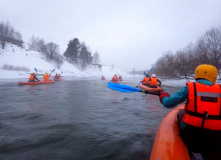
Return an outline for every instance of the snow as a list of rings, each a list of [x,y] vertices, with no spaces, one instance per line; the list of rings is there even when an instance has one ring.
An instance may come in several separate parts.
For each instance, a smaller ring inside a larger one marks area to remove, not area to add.
[[[14,45],[8,44],[4,50],[0,48],[0,79],[9,79],[16,78],[14,79],[23,78],[29,78],[30,73],[35,72],[35,67],[37,70],[38,74],[44,74],[45,72],[50,73],[54,68],[55,70],[52,74],[53,77],[56,73],[60,73],[63,72],[61,76],[68,77],[97,77],[101,78],[102,74],[106,79],[111,79],[114,75],[115,74],[120,75],[124,78],[125,77],[130,77],[134,75],[132,75],[123,71],[116,67],[113,68],[109,66],[102,66],[102,69],[99,69],[99,68],[92,65],[87,67],[86,71],[81,71],[78,66],[72,64],[66,61],[62,64],[60,69],[58,69],[56,65],[52,62],[48,62],[46,59],[45,55],[41,53],[33,51],[28,51],[23,48],[18,47]],[[26,71],[19,71],[7,70],[3,69],[4,64],[5,65],[10,65],[14,67],[20,67],[27,69]]]
[[[23,78],[28,79],[30,74],[30,73],[35,72],[35,68],[37,68],[38,74],[44,74],[45,72],[50,73],[54,68],[55,70],[52,74],[54,77],[56,73],[60,73],[63,72],[62,74],[63,78],[80,77],[101,79],[102,74],[107,80],[110,80],[114,75],[115,74],[120,75],[124,78],[128,79],[135,78],[135,83],[139,83],[145,75],[135,75],[135,76],[125,72],[116,67],[113,68],[109,66],[102,66],[102,69],[96,68],[94,67],[96,66],[91,66],[87,67],[86,71],[81,71],[78,66],[72,64],[66,61],[62,64],[60,69],[58,69],[56,65],[52,62],[48,62],[46,59],[44,54],[38,52],[32,51],[28,51],[23,48],[21,48],[11,44],[8,44],[4,50],[0,48],[0,78],[1,82],[8,79],[14,79],[14,80]],[[184,79],[180,80],[169,80],[161,79],[162,85],[175,86],[185,86],[185,85],[188,80]],[[15,67],[21,67],[26,68],[30,71],[22,71],[4,70],[3,67],[5,65],[11,65]],[[40,81],[42,79],[41,75],[40,77]]]

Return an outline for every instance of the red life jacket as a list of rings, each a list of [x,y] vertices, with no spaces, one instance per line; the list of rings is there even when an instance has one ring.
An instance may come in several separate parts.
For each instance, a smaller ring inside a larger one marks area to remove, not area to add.
[[[145,77],[142,83],[146,85],[149,84],[150,84],[150,77]]]
[[[188,90],[189,90],[188,101],[185,107],[185,113],[183,119],[184,122],[190,125],[197,127],[201,127],[206,129],[215,130],[221,130],[221,86],[217,84],[213,84],[212,86],[204,85],[197,82],[187,82]]]
[[[153,86],[158,86],[157,78],[153,77],[151,79],[150,85]]]

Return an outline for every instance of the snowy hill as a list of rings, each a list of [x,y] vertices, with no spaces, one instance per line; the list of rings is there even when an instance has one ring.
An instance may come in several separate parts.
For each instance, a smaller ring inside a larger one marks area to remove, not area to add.
[[[52,62],[48,62],[43,54],[38,52],[32,51],[28,51],[14,45],[9,44],[4,50],[0,48],[0,79],[17,78],[27,78],[29,77],[28,73],[30,73],[35,72],[34,68],[37,68],[37,70],[39,74],[43,74],[46,72],[50,73],[54,68],[56,70],[52,73],[52,77],[55,73],[59,73],[63,72],[62,75],[63,76],[88,77],[101,77],[102,75],[109,79],[113,77],[114,74],[120,75],[125,77],[131,76],[131,75],[120,70],[119,68],[115,67],[113,69],[109,66],[103,66],[102,69],[95,68],[95,66],[88,66],[86,71],[81,71],[78,66],[76,66],[66,61],[62,64],[60,69],[58,69],[56,65]]]

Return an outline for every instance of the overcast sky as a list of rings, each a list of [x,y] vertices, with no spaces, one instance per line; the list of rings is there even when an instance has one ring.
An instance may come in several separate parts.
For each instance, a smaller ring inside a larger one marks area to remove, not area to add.
[[[137,70],[150,69],[152,64],[156,62],[159,57],[161,57],[163,52],[170,50],[174,52],[185,47],[189,42],[194,42],[208,30],[214,27],[218,28],[221,27],[221,0],[0,0],[0,22],[9,22],[14,28],[14,29],[22,34],[24,42],[28,43],[32,36],[44,39],[46,43],[53,42],[59,45],[61,54],[66,50],[68,42],[74,38],[78,38],[81,42],[85,42],[93,54],[98,51],[102,65],[114,65],[124,70],[129,71],[133,69]]]

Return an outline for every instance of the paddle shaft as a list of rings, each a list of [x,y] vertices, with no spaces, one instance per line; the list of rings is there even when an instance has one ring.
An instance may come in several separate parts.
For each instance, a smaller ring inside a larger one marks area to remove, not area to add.
[[[142,90],[140,91],[146,94],[149,94],[156,95],[160,96],[160,93],[149,92],[146,90]]]
[[[158,93],[154,92],[150,92],[146,90],[143,90],[129,86],[120,84],[112,83],[113,82],[108,82],[108,87],[111,89],[123,92],[141,92],[147,94],[157,95],[160,96],[160,93],[156,92]]]
[[[55,69],[53,69],[50,74],[53,72],[54,72]]]

